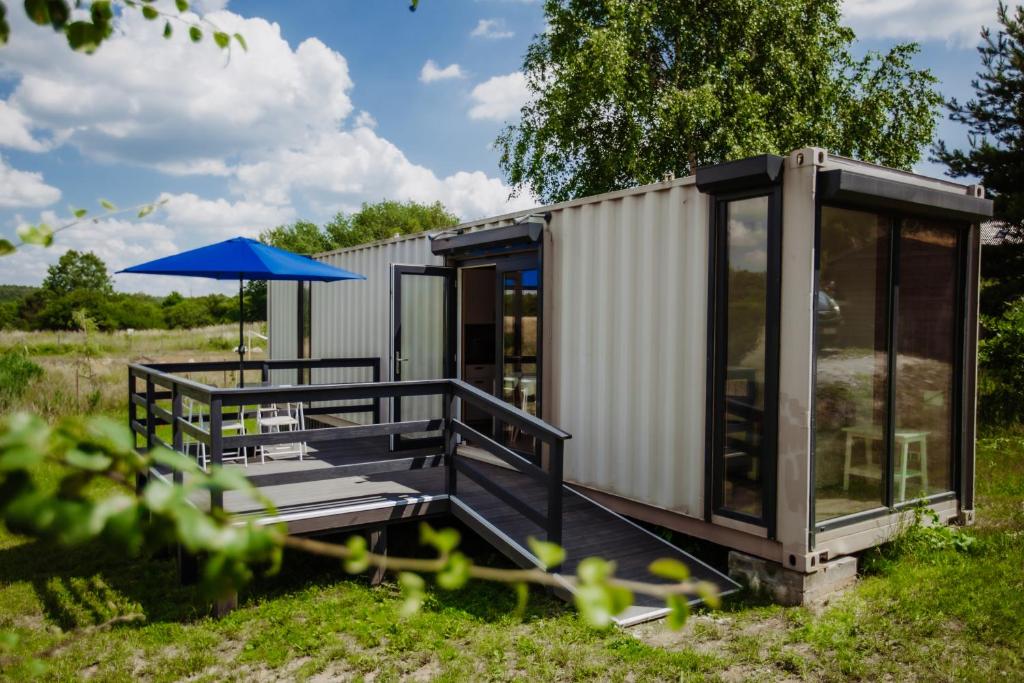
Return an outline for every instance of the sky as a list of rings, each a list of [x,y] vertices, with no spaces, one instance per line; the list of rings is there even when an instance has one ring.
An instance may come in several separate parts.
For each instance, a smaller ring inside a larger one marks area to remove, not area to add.
[[[194,46],[180,29],[168,42],[159,37],[162,22],[147,22],[131,13],[93,56],[71,53],[60,35],[29,25],[18,3],[11,3],[12,40],[0,50],[0,236],[16,241],[16,227],[26,223],[66,224],[79,206],[97,214],[101,197],[123,209],[160,200],[160,209],[140,220],[132,211],[67,229],[50,248],[26,247],[0,260],[0,283],[39,284],[65,249],[94,250],[113,270],[237,235],[256,237],[261,230],[301,218],[320,223],[380,199],[440,201],[466,221],[535,205],[527,192],[513,197],[500,172],[493,141],[505,124],[515,121],[527,94],[520,69],[526,45],[546,25],[539,0],[421,0],[418,11],[408,12],[408,0],[306,0],[302,2],[201,0],[192,9],[223,30],[243,33],[250,50],[224,54],[208,40]],[[944,97],[970,98],[970,80],[980,66],[975,48],[981,25],[995,23],[996,0],[844,0],[844,19],[859,35],[854,51],[884,50],[898,40],[922,43],[916,65],[933,70]],[[116,275],[115,288],[156,294],[230,292],[232,285],[200,279]],[[966,144],[962,127],[943,118],[937,136],[956,146]],[[914,170],[940,176],[942,167],[923,161]]]

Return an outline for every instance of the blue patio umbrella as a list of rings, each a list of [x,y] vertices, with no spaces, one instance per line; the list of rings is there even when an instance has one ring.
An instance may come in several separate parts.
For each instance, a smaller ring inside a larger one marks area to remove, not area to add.
[[[245,351],[244,340],[244,313],[243,280],[337,281],[342,280],[366,280],[365,276],[328,265],[310,258],[270,246],[248,238],[238,237],[177,254],[127,268],[117,272],[185,276],[239,281],[239,385],[244,386],[243,368]]]

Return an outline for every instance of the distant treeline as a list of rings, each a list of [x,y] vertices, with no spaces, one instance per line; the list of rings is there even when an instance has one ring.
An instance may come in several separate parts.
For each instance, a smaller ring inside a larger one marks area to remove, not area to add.
[[[174,291],[163,297],[144,294],[114,292],[106,264],[92,252],[69,250],[51,267],[42,286],[0,285],[0,329],[43,330],[70,330],[81,328],[82,312],[94,322],[98,329],[106,331],[128,329],[192,328],[238,321],[238,298],[220,294],[188,297]],[[246,300],[246,321],[265,320],[266,306],[264,300]]]

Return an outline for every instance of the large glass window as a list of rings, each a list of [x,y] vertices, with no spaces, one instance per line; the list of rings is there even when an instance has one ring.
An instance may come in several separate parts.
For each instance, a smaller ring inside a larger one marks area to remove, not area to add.
[[[815,456],[816,519],[822,520],[880,507],[884,498],[886,405],[888,393],[888,318],[890,239],[889,220],[873,213],[824,207],[820,218],[819,289],[816,305],[818,348],[816,375]]]
[[[720,368],[717,447],[716,508],[761,519],[764,513],[765,441],[765,401],[766,397],[769,235],[769,197],[763,196],[730,201],[725,205],[722,230],[725,282],[720,282],[719,301],[724,319],[719,322],[725,350],[724,368]]]
[[[958,265],[956,230],[952,226],[913,220],[903,222],[899,250],[899,284],[897,337],[894,451],[894,501],[898,503],[952,489],[952,467],[954,379],[953,369],[955,361]]]
[[[818,298],[816,302],[817,342],[815,405],[815,518],[819,522],[951,490],[954,443],[954,368],[958,335],[957,313],[960,271],[956,226],[824,206],[820,217]]]

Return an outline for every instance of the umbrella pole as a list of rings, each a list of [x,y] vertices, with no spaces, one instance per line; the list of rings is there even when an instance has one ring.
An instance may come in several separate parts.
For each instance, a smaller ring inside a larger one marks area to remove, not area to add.
[[[238,348],[239,356],[239,386],[244,388],[244,358],[245,354],[244,337],[244,306],[243,283],[242,275],[240,273],[239,278],[239,344]]]

